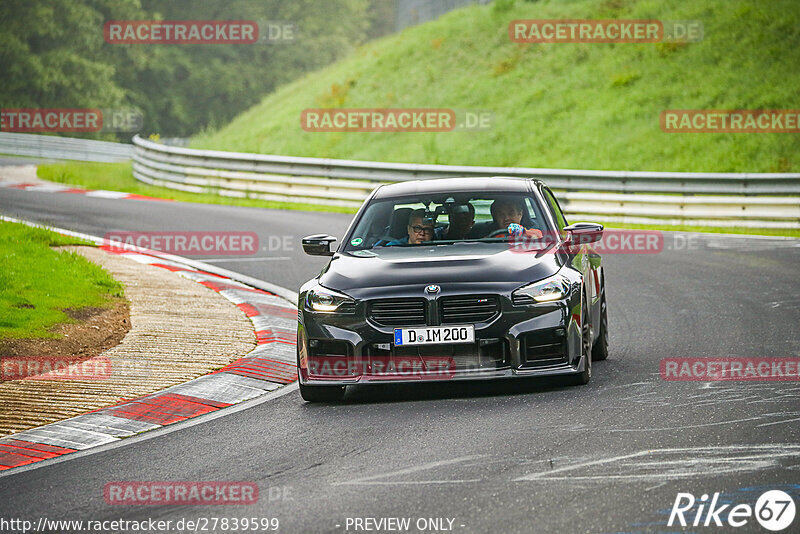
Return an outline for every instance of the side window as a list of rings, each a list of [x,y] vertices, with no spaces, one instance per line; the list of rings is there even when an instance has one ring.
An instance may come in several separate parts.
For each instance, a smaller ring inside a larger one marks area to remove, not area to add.
[[[547,202],[556,222],[559,232],[561,233],[567,224],[566,220],[553,194],[547,187],[542,188],[542,192]]]

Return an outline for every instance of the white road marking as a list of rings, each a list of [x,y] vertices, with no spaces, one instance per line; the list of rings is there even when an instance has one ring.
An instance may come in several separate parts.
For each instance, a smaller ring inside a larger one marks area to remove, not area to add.
[[[34,185],[26,187],[25,190],[29,191],[38,192],[57,192],[64,191],[70,189],[70,187],[65,185],[45,184],[38,185]]]
[[[556,469],[552,469],[545,472],[535,473],[514,479],[514,481],[534,480],[538,478],[551,478],[551,475],[558,473],[569,471],[586,467],[605,464],[642,456],[650,453],[652,451],[641,451],[636,453],[620,456],[608,458],[601,460],[595,460],[581,463]]]
[[[679,430],[683,430],[693,428],[731,424],[744,422],[761,420],[763,416],[758,416],[741,419],[709,423],[705,423],[690,425],[685,425],[673,427],[651,428],[638,428],[624,429],[606,428],[600,430],[611,432],[651,432],[655,431],[659,432]]]
[[[513,481],[545,481],[560,480],[581,481],[594,480],[598,481],[617,480],[651,480],[655,482],[662,482],[666,480],[717,475],[728,473],[757,471],[781,467],[786,468],[783,461],[788,460],[800,463],[800,446],[775,444],[773,445],[753,445],[677,448],[670,448],[640,451],[635,453],[586,462],[582,462],[556,469],[529,474],[515,479]],[[566,474],[578,470],[587,470],[600,466],[611,466],[616,463],[620,463],[613,470],[624,474],[606,471],[595,474]],[[675,459],[669,459],[665,456],[673,454],[681,455]]]
[[[658,488],[662,487],[668,483],[666,482],[662,482],[660,483],[655,485],[647,488],[644,491],[646,492],[651,491]]]
[[[415,481],[393,482],[387,482],[373,481],[377,479],[414,473],[456,463],[460,463],[485,457],[487,455],[471,455],[452,459],[432,462],[399,470],[355,479],[349,481],[332,483],[335,485],[374,485],[405,484],[445,483],[454,483],[460,481]]]
[[[101,198],[112,199],[123,199],[131,193],[102,190],[94,190],[86,193],[85,192],[85,196]]]
[[[757,427],[761,427],[779,424],[789,423],[788,422],[800,421],[800,417],[797,418],[791,419],[778,421],[769,423],[765,423],[758,425],[757,426]]]

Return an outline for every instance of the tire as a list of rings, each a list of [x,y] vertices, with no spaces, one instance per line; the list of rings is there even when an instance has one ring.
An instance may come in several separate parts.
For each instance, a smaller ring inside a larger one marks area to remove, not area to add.
[[[601,361],[607,359],[608,355],[608,332],[607,309],[605,290],[603,286],[603,291],[601,299],[600,314],[600,324],[598,338],[592,348],[592,361]]]
[[[299,384],[299,388],[301,396],[306,402],[332,402],[341,400],[345,393],[345,386],[311,386]]]
[[[582,300],[581,313],[581,327],[582,335],[581,352],[582,358],[585,362],[585,366],[582,373],[567,376],[567,383],[570,385],[585,385],[590,381],[592,373],[592,361],[591,352],[592,354],[591,326],[588,320],[589,314],[589,309],[587,305],[588,300],[584,297]]]

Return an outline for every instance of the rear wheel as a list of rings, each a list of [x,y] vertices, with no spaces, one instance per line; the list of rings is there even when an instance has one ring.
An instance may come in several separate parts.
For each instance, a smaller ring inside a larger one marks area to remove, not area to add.
[[[299,388],[301,396],[306,402],[329,402],[338,401],[342,399],[345,393],[345,386],[312,386],[299,384]]]
[[[600,310],[599,331],[597,340],[592,348],[592,360],[597,361],[605,360],[608,356],[608,332],[607,309],[605,290],[603,289],[601,300]]]

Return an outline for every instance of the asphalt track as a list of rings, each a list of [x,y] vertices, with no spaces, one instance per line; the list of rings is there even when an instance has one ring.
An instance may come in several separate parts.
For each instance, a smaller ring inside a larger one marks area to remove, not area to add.
[[[174,426],[174,430],[134,439],[124,444],[0,478],[0,518],[96,520],[193,519],[204,517],[278,517],[281,532],[355,532],[352,518],[411,517],[411,532],[417,532],[417,518],[450,518],[453,532],[671,532],[666,519],[678,492],[721,494],[720,501],[751,504],[766,489],[783,489],[800,505],[800,382],[674,382],[661,379],[658,362],[665,357],[800,357],[799,241],[669,233],[660,254],[606,256],[610,338],[610,359],[596,363],[590,385],[569,388],[539,381],[361,388],[349,391],[344,404],[304,404],[296,391],[224,416]],[[303,255],[298,238],[322,231],[342,237],[350,216],[189,204],[107,199],[0,189],[0,213],[97,235],[112,231],[251,231],[259,234],[263,255],[211,259],[220,266],[293,289],[318,272],[326,260]],[[117,481],[190,481],[194,480],[253,481],[261,488],[259,503],[248,506],[108,506],[102,497],[105,483]],[[692,532],[765,532],[752,517],[743,528],[689,527]],[[269,250],[269,236],[287,237],[292,246]],[[788,532],[800,525],[798,517]]]

